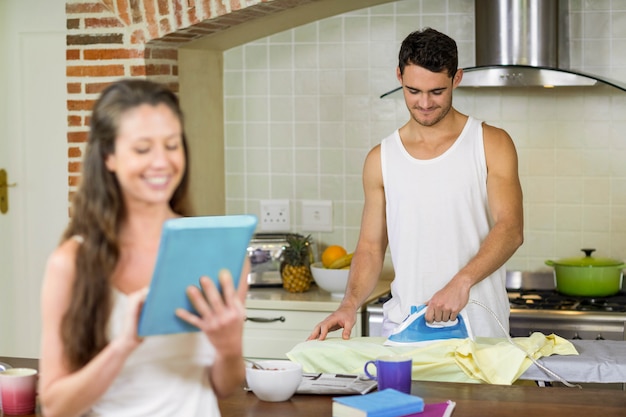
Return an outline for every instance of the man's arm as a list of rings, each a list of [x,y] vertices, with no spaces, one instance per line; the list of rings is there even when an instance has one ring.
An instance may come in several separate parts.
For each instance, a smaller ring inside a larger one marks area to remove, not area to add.
[[[359,238],[352,261],[345,295],[338,309],[315,327],[307,340],[315,339],[324,340],[329,332],[343,328],[342,339],[349,339],[351,331],[356,321],[356,312],[374,289],[381,273],[387,244],[385,204],[385,199],[380,158],[380,144],[369,152],[364,165],[363,178],[363,183],[365,199]]]
[[[441,321],[454,320],[459,312],[467,304],[471,287],[486,278],[503,265],[515,252],[523,242],[523,219],[522,192],[518,172],[517,154],[512,139],[504,130],[484,124],[484,143],[487,165],[487,183],[488,201],[494,224],[477,253],[451,280],[448,284],[428,301],[428,310],[425,317],[429,321]]]

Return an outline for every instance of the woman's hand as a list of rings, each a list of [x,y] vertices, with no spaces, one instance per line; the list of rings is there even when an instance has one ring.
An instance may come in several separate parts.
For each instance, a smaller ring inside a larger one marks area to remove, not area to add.
[[[218,279],[222,290],[221,295],[211,279],[205,277],[201,277],[200,284],[203,290],[193,286],[189,287],[187,293],[197,315],[183,309],[178,309],[176,313],[178,317],[197,327],[206,335],[216,351],[215,361],[208,371],[208,377],[213,388],[219,398],[227,396],[240,387],[245,378],[245,367],[243,359],[243,329],[246,315],[244,304],[248,288],[247,277],[249,269],[249,262],[245,263],[239,282],[239,286],[236,291],[230,272],[225,270],[220,271]]]
[[[129,294],[127,298],[126,315],[122,330],[112,343],[128,353],[135,349],[143,340],[137,333],[139,319],[144,302],[148,293],[148,287],[144,287],[144,288]]]
[[[177,309],[176,313],[178,317],[198,328],[207,336],[219,354],[241,353],[242,345],[243,326],[245,318],[245,308],[244,303],[247,290],[247,280],[240,280],[239,290],[235,290],[230,271],[222,270],[219,274],[219,282],[222,289],[222,295],[209,277],[201,277],[200,282],[201,289],[191,285],[187,290],[187,294],[197,314],[192,313],[183,309]]]

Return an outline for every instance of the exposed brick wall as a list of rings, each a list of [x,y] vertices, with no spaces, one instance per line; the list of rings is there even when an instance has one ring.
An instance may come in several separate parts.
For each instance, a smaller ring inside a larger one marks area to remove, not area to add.
[[[178,91],[178,77],[177,54],[178,47],[190,41],[272,13],[296,7],[317,0],[68,0],[66,4],[67,28],[66,62],[68,124],[68,180],[71,195],[79,181],[82,154],[87,138],[90,111],[97,96],[108,84],[122,77],[137,77],[148,78],[168,84],[173,90]]]

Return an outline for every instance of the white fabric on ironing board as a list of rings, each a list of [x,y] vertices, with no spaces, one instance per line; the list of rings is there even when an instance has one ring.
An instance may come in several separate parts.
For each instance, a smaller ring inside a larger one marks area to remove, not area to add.
[[[423,347],[405,346],[384,346],[385,338],[379,337],[361,337],[348,340],[336,338],[319,341],[315,340],[299,343],[286,355],[290,359],[303,365],[304,372],[347,373],[362,374],[364,362],[386,355],[401,355],[410,356],[413,360],[413,380],[482,383],[510,385],[522,376],[532,363],[521,350],[510,344],[505,338],[477,338],[475,342],[470,339],[452,339],[436,342]],[[536,359],[552,355],[578,355],[571,342],[554,335],[546,336],[540,333],[535,333],[529,337],[515,338],[513,339]]]

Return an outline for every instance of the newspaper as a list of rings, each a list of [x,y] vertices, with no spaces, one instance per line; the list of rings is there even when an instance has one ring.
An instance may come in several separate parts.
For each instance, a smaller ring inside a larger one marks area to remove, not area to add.
[[[348,395],[365,394],[371,391],[377,387],[377,382],[373,380],[367,379],[364,375],[344,374],[320,373],[303,373],[302,381],[297,389],[296,393],[301,394]]]

